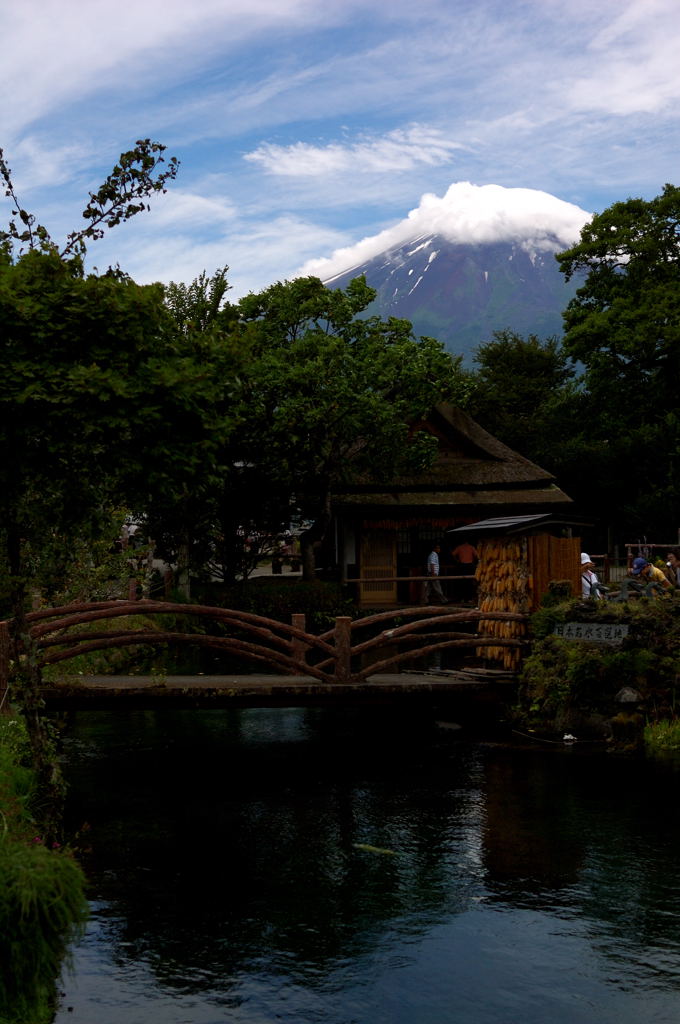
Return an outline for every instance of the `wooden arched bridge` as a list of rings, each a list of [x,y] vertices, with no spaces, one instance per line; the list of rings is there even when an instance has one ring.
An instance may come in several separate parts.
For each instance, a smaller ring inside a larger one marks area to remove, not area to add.
[[[526,621],[526,616],[507,612],[492,612],[443,606],[399,608],[355,619],[345,616],[336,617],[333,627],[318,635],[307,630],[304,615],[293,615],[290,624],[239,610],[150,600],[117,601],[74,604],[30,612],[26,615],[28,636],[23,647],[31,647],[39,668],[64,663],[87,652],[138,645],[194,645],[228,653],[267,671],[259,675],[248,673],[231,676],[171,677],[72,677],[65,665],[64,680],[44,685],[42,692],[48,708],[75,706],[150,706],[160,700],[175,706],[283,705],[325,703],[359,697],[375,700],[418,693],[443,696],[450,691],[483,691],[492,683],[515,681],[512,673],[484,669],[437,674],[402,670],[446,650],[467,648],[479,655],[485,646],[521,647],[526,641],[477,634],[478,620]],[[11,698],[11,622],[0,622],[0,705]],[[156,616],[170,616],[214,622],[220,627],[216,634],[150,626]],[[144,617],[141,626],[131,627],[129,619]],[[119,629],[115,626],[116,619],[126,619]],[[14,650],[15,658],[28,651]]]

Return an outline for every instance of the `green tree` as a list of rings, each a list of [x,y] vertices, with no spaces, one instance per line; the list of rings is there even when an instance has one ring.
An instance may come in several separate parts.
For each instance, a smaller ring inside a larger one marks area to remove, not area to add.
[[[209,279],[204,271],[190,284],[171,282],[165,289],[165,303],[181,334],[186,337],[196,336],[222,326],[227,322],[225,303],[227,293],[230,287],[227,279],[228,265],[217,269]]]
[[[206,411],[210,427],[210,451],[205,445],[196,453],[199,457],[178,477],[175,473],[155,482],[152,497],[141,511],[149,535],[153,537],[159,554],[178,567],[178,587],[187,598],[190,593],[190,573],[199,574],[208,567],[220,571],[226,581],[231,581],[243,567],[238,556],[237,531],[244,514],[245,493],[241,493],[245,468],[239,457],[238,446],[231,441],[234,431],[245,415],[241,398],[243,376],[246,372],[246,356],[231,328],[236,312],[225,300],[228,287],[226,266],[217,270],[209,279],[204,272],[190,284],[172,283],[165,288],[165,304],[178,333],[176,346],[204,369],[206,376],[215,388]],[[206,399],[204,388],[199,394]]]
[[[606,468],[609,455],[608,447],[593,433],[590,418],[591,402],[573,363],[557,338],[542,340],[533,334],[525,338],[508,330],[494,333],[494,339],[478,348],[475,356],[476,372],[472,374],[468,411],[490,432],[519,453],[555,475],[558,483],[574,501],[577,513],[598,520],[607,516]]]
[[[94,520],[109,500],[144,502],[171,477],[180,485],[184,476],[209,463],[213,439],[211,409],[226,385],[212,373],[204,352],[189,351],[179,343],[166,310],[161,285],[141,286],[117,275],[81,276],[78,261],[63,261],[56,253],[31,251],[14,264],[0,261],[0,331],[4,340],[3,373],[0,382],[1,434],[5,452],[13,454],[0,465],[0,512],[6,531],[7,559],[21,595],[30,579],[22,555],[27,544],[35,553],[53,530],[64,534]]]
[[[14,584],[14,613],[19,615],[31,571],[22,554],[28,545],[34,566],[40,563],[41,541],[91,522],[113,490],[146,490],[164,451],[177,449],[167,424],[175,417],[191,420],[195,429],[202,420],[191,389],[205,378],[205,370],[178,350],[160,286],[138,286],[119,270],[85,276],[82,260],[87,242],[98,238],[109,228],[148,208],[148,199],[175,177],[178,165],[174,157],[162,171],[164,146],[146,139],[124,154],[99,190],[91,194],[83,215],[87,226],[71,233],[61,253],[48,234],[20,204],[4,155],[0,149],[0,175],[14,207],[8,230],[0,232],[0,330],[3,372],[0,381],[1,435],[8,456],[0,468],[0,502],[7,564]]]
[[[426,412],[432,404],[456,391],[458,365],[433,339],[414,340],[408,322],[360,316],[374,296],[363,280],[352,282],[345,291],[327,289],[315,277],[281,283],[232,305],[223,302],[227,287],[225,267],[210,278],[203,274],[190,285],[171,285],[166,292],[166,302],[186,344],[210,337],[222,353],[232,352],[231,389],[222,407],[213,409],[215,431],[221,435],[209,473],[203,466],[181,495],[175,485],[149,509],[148,526],[164,555],[174,561],[180,558],[197,573],[208,565],[226,581],[248,573],[254,553],[245,551],[244,537],[254,535],[265,548],[297,518],[314,522],[302,538],[306,579],[314,578],[314,553],[326,534],[334,485],[363,473],[383,478],[423,463],[432,453],[432,441],[422,433],[409,440],[409,422]]]
[[[0,172],[16,212],[0,244],[0,437],[5,455],[0,468],[0,507],[5,557],[12,593],[11,608],[18,651],[27,651],[14,693],[27,721],[37,770],[50,816],[44,831],[48,838],[58,829],[58,780],[40,712],[39,671],[33,659],[24,619],[26,591],[60,537],[81,539],[86,530],[96,531],[103,512],[113,503],[144,504],[174,481],[179,488],[213,463],[217,441],[211,413],[227,388],[228,372],[213,372],[208,341],[184,340],[166,309],[162,285],[139,286],[117,269],[101,275],[84,273],[82,258],[87,242],[147,207],[147,201],[177,171],[175,160],[167,173],[158,170],[163,148],[145,139],[122,158],[101,189],[91,195],[84,213],[87,227],[71,234],[61,254],[46,232],[19,204],[7,165],[0,153]]]
[[[672,539],[677,533],[680,501],[680,416],[677,397],[680,387],[680,188],[667,184],[660,195],[649,202],[635,197],[612,205],[583,228],[579,243],[556,257],[567,280],[578,272],[586,272],[586,279],[564,312],[566,353],[584,365],[588,403],[587,422],[592,435],[607,449],[603,502],[621,530]]]
[[[324,539],[330,520],[333,488],[341,482],[363,478],[386,480],[427,463],[434,456],[434,440],[420,431],[411,436],[410,425],[442,398],[455,398],[463,383],[458,364],[437,341],[427,338],[415,339],[408,321],[361,316],[376,294],[361,277],[351,282],[344,291],[325,288],[317,278],[309,277],[278,284],[240,300],[236,330],[251,367],[243,391],[244,408],[249,412],[240,435],[242,464],[251,468],[251,482],[260,481],[258,489],[287,496],[287,515],[295,510],[312,524],[302,536],[303,572],[308,580],[314,576],[314,553]]]
[[[558,340],[553,337],[543,341],[533,334],[525,338],[509,330],[494,332],[493,340],[478,347],[473,358],[477,371],[472,375],[469,411],[486,429],[524,456],[553,471],[561,461],[566,425],[569,436],[581,433],[577,410],[581,400],[575,376],[574,366]]]

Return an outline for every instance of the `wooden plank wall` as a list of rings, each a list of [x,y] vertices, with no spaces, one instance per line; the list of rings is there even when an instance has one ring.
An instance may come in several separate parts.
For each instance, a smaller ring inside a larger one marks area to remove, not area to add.
[[[532,610],[538,608],[542,596],[547,592],[549,583],[556,580],[569,580],[572,584],[572,594],[577,597],[580,592],[580,538],[556,538],[545,532],[527,537],[527,557],[530,576],[530,586]]]

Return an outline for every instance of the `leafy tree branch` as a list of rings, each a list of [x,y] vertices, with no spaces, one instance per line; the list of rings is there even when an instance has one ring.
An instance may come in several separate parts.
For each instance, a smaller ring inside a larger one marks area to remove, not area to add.
[[[89,201],[81,215],[88,222],[86,227],[69,233],[66,246],[58,253],[61,258],[84,256],[88,242],[100,239],[107,230],[150,208],[148,201],[154,194],[167,192],[166,184],[175,178],[180,165],[176,157],[171,157],[164,171],[159,168],[166,162],[163,154],[168,147],[148,139],[137,140],[133,149],[121,154],[118,162],[97,192],[89,192]],[[13,204],[12,217],[6,230],[0,230],[0,245],[10,252],[14,241],[29,249],[58,250],[46,228],[36,222],[35,216],[24,209],[18,199],[9,167],[0,148],[0,176],[4,184],[5,194]]]

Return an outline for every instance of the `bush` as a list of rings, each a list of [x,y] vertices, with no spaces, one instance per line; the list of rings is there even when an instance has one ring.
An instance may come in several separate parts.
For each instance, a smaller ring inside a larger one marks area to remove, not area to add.
[[[663,719],[659,721],[648,723],[644,730],[644,741],[645,747],[649,753],[656,754],[680,753],[680,720],[676,719],[671,720]]]
[[[35,792],[35,777],[30,765],[28,740],[22,718],[2,715],[0,722],[0,1020],[4,1024],[46,1024],[52,1019],[56,997],[56,985],[69,944],[80,932],[87,917],[84,874],[68,850],[46,848],[35,832],[30,805]]]
[[[126,674],[144,672],[153,664],[158,648],[143,643],[143,632],[162,628],[157,621],[146,615],[116,617],[78,625],[65,632],[65,637],[70,632],[78,634],[140,630],[140,643],[133,646],[109,647],[83,653],[65,661],[61,661],[43,667],[42,672],[43,679],[48,681],[66,676],[110,674]]]
[[[0,832],[5,833],[18,831],[29,816],[28,807],[34,791],[34,774],[30,766],[30,748],[23,719],[15,715],[0,715]]]
[[[608,718],[616,712],[616,694],[625,686],[638,691],[652,720],[673,716],[676,686],[680,675],[680,600],[673,598],[620,603],[571,601],[541,608],[532,618],[531,627],[533,639],[532,652],[523,665],[520,690],[520,708],[528,724],[551,726],[556,730],[575,725],[574,718]],[[629,628],[628,635],[620,645],[586,643],[566,640],[554,635],[554,626],[571,621],[597,623],[626,623]]]
[[[0,840],[0,971],[0,1021],[30,1024],[52,1020],[56,998],[56,985],[69,944],[79,934],[87,917],[87,905],[84,895],[84,879],[80,867],[68,852],[49,850],[38,840],[31,845],[14,841],[6,834]]]

